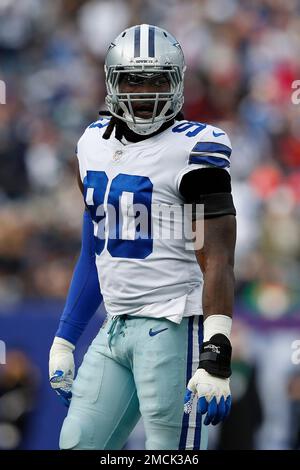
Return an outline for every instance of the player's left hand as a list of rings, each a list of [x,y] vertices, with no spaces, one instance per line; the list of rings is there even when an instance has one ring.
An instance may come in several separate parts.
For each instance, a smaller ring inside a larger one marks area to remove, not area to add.
[[[188,414],[191,412],[193,400],[196,396],[198,400],[197,407],[197,412],[203,415],[206,414],[204,422],[205,426],[211,424],[215,425],[224,420],[229,414],[231,406],[231,396],[229,384],[231,379],[227,378],[220,378],[212,375],[203,369],[198,369],[189,381],[184,400],[184,412]]]

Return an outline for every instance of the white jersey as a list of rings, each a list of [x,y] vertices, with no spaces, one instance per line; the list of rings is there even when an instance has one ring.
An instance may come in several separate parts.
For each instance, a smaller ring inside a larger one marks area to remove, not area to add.
[[[79,140],[77,150],[80,173],[84,188],[84,198],[93,218],[96,252],[96,262],[101,291],[108,314],[113,315],[125,314],[148,317],[165,317],[177,323],[185,316],[202,315],[202,291],[203,277],[190,241],[183,233],[190,236],[185,227],[187,219],[182,213],[183,200],[178,189],[183,175],[192,170],[204,167],[215,166],[229,171],[231,148],[229,139],[223,131],[210,125],[186,121],[178,121],[158,135],[136,143],[121,142],[112,135],[108,140],[101,138],[110,120],[105,118],[90,125]]]

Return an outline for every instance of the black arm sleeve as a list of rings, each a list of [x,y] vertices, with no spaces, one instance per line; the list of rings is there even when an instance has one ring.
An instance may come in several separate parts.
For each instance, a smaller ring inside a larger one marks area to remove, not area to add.
[[[204,168],[193,170],[183,176],[180,185],[179,190],[186,203],[192,204],[193,208],[192,213],[192,220],[196,220],[201,215],[197,213],[197,204],[204,204],[204,218],[211,218],[231,214],[236,216],[236,213],[231,192],[231,179],[229,173],[223,169],[211,167],[213,168]]]

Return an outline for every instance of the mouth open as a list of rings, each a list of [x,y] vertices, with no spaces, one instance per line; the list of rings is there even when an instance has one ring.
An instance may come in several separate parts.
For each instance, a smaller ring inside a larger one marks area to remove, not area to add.
[[[144,103],[140,105],[135,105],[133,109],[134,113],[135,116],[140,117],[146,119],[152,118],[153,112],[153,108],[154,110],[153,104],[150,104]]]
[[[149,111],[136,111],[135,114],[136,117],[139,117],[144,119],[148,119],[152,118],[153,113]]]

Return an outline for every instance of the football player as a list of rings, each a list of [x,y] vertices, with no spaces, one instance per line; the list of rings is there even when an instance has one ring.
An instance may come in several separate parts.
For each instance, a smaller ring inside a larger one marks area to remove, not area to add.
[[[233,268],[236,231],[234,206],[231,193],[230,167],[231,145],[228,137],[224,131],[211,125],[185,120],[180,111],[183,105],[184,57],[181,47],[173,36],[161,28],[144,24],[125,29],[110,45],[105,62],[107,94],[106,103],[110,114],[89,125],[78,142],[79,183],[86,207],[83,218],[82,248],[74,273],[66,303],[50,353],[50,383],[70,407],[61,431],[60,444],[61,449],[121,449],[141,415],[144,423],[147,449],[205,449],[207,445],[207,425],[220,423],[229,414],[231,400],[229,384],[231,353],[230,334],[231,330],[234,290]],[[108,316],[88,350],[74,381],[74,350],[79,337],[103,299]],[[171,217],[167,208],[182,207],[187,204],[192,208],[189,220],[197,241],[204,225],[204,243],[193,250],[187,249],[186,236],[177,236],[185,218]],[[175,226],[175,236],[157,236],[160,228],[168,229]]]

